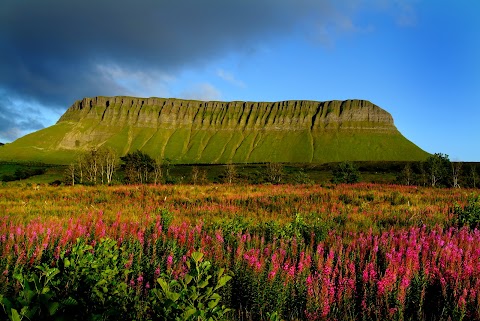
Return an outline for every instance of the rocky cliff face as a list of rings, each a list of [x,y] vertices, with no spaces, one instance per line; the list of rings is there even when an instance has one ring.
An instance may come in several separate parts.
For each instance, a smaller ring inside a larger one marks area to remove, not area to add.
[[[356,100],[317,102],[313,101],[249,102],[207,102],[187,100],[155,98],[111,97],[94,97],[77,101],[71,106],[55,125],[23,137],[11,144],[3,146],[0,151],[0,159],[20,159],[42,161],[46,163],[67,163],[73,160],[78,153],[95,147],[106,146],[114,148],[120,156],[139,149],[154,157],[167,158],[178,163],[230,163],[283,162],[318,163],[351,160],[422,160],[428,156],[425,152],[406,139],[397,130],[389,113],[368,101]]]
[[[379,131],[387,131],[396,130],[391,115],[384,110],[368,101],[362,100],[330,101],[325,102],[307,101],[255,102],[221,102],[211,101],[207,102],[187,100],[154,98],[108,97],[86,98],[75,102],[57,122],[77,122],[88,119],[97,121],[107,126],[130,126],[146,128],[160,128],[169,129],[181,127],[189,127],[193,129],[230,130],[251,130],[255,129],[268,130],[310,130],[314,131],[329,129],[361,129]]]

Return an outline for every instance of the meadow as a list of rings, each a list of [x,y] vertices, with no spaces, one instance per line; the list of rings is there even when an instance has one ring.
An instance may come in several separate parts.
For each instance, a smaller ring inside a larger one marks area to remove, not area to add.
[[[0,187],[0,260],[0,319],[23,320],[114,320],[120,318],[128,320],[480,320],[480,233],[475,224],[458,218],[469,208],[479,213],[480,201],[473,190],[359,183],[351,185],[238,185],[216,184],[202,185],[42,186],[38,188],[11,185]]]

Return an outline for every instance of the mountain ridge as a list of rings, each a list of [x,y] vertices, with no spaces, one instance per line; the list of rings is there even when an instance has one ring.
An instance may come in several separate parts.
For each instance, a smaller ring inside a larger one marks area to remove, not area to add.
[[[273,102],[258,102],[236,101],[229,102],[185,100],[173,98],[142,98],[122,96],[111,97],[99,96],[76,101],[60,118],[55,125],[23,137],[8,146],[11,152],[21,158],[29,157],[38,160],[43,157],[50,162],[70,162],[74,153],[94,147],[107,146],[112,147],[121,155],[139,148],[155,157],[168,158],[178,163],[206,163],[293,162],[316,163],[349,160],[422,160],[429,155],[403,137],[396,128],[392,117],[387,111],[366,100],[337,100],[322,102],[306,100],[292,100]],[[0,159],[5,158],[4,148],[1,150]]]

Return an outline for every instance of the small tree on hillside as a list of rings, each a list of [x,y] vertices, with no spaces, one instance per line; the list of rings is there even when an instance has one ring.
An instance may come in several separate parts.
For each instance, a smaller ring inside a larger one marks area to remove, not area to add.
[[[343,162],[338,164],[336,168],[332,171],[333,177],[333,181],[335,184],[342,183],[349,183],[347,184],[355,183],[360,181],[360,174],[358,170],[354,164],[350,162]]]

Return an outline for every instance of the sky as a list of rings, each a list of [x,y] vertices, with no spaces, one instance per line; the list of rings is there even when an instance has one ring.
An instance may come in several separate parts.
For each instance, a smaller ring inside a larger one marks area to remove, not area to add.
[[[480,2],[475,0],[146,0],[3,0],[0,15],[0,142],[8,143],[28,133],[53,125],[74,101],[87,97],[124,95],[142,97],[156,97],[232,101],[332,100],[367,99],[391,113],[397,127],[404,136],[429,153],[446,153],[452,161],[480,161]]]

